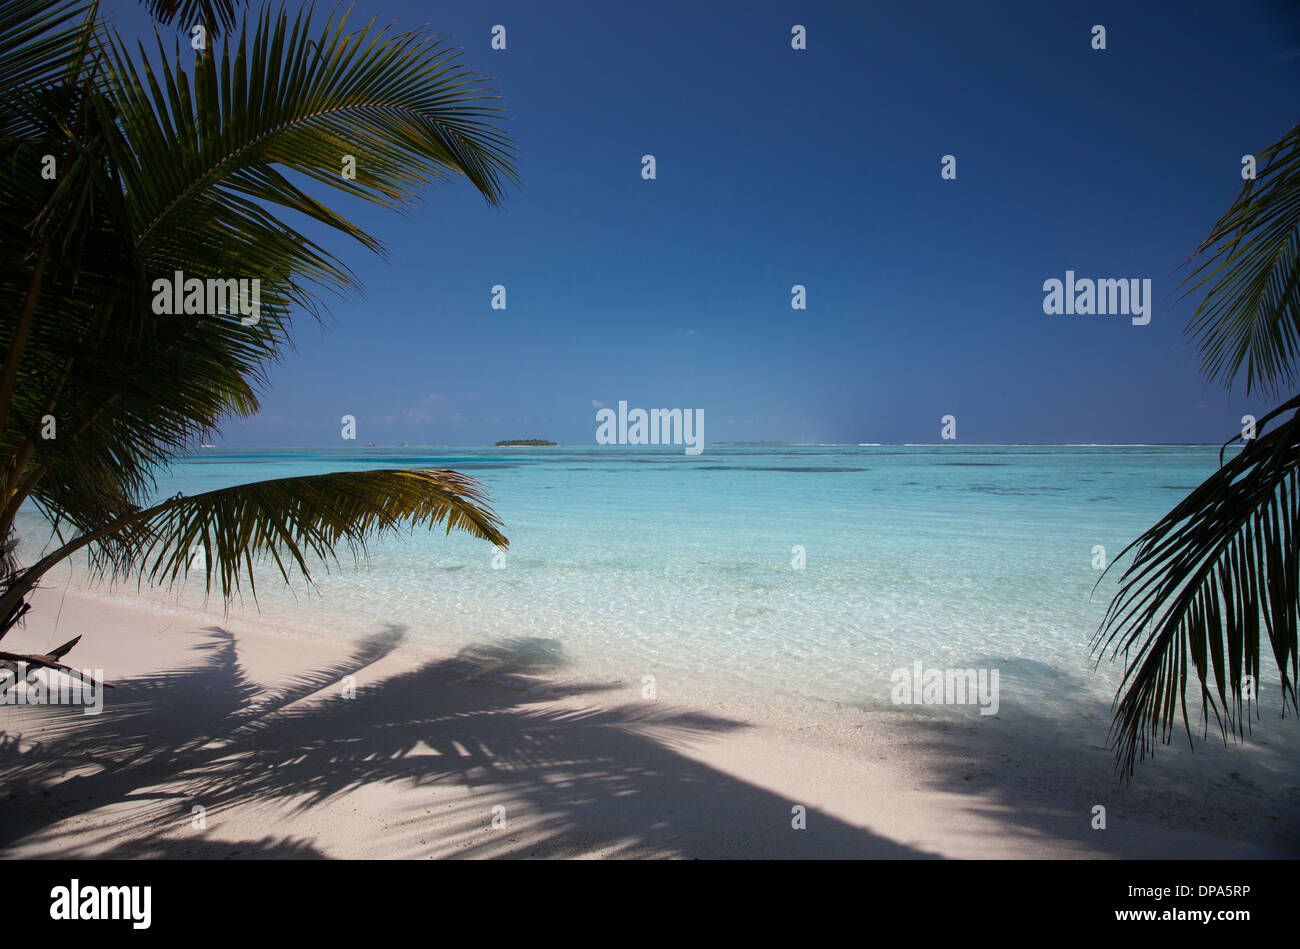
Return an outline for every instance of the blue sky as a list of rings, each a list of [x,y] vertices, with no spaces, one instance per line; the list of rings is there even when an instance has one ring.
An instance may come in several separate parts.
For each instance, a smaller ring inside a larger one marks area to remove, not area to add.
[[[355,202],[341,207],[390,249],[388,261],[338,244],[368,290],[364,299],[333,302],[327,328],[303,318],[293,354],[273,371],[258,418],[224,425],[219,445],[341,445],[339,417],[356,416],[358,444],[481,444],[518,436],[594,445],[596,403],[704,409],[708,441],[937,442],[942,415],[957,416],[959,442],[1218,442],[1272,405],[1207,383],[1184,331],[1195,300],[1179,301],[1180,266],[1241,189],[1241,155],[1261,151],[1299,120],[1300,35],[1280,3],[864,3],[664,2],[648,4],[357,2],[352,16],[445,33],[505,97],[522,185],[495,211],[464,181],[439,184],[405,217]],[[1134,327],[1126,317],[1044,315],[1042,283],[1071,269],[1082,277],[1151,278],[1154,298],[1150,325]],[[147,22],[131,0],[106,5],[128,36]],[[807,287],[807,310],[791,310],[791,285]],[[492,285],[507,287],[507,310],[489,308]],[[641,155],[656,156],[657,180],[641,179]],[[494,24],[507,27],[507,50],[489,48]],[[807,50],[790,48],[792,25],[807,27]],[[957,179],[941,180],[940,157],[956,156]],[[1107,50],[1090,48],[1092,25],[1106,26]]]

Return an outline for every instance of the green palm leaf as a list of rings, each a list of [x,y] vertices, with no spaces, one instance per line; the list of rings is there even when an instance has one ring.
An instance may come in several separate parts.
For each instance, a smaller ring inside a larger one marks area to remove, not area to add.
[[[492,126],[504,110],[490,104],[496,98],[440,39],[421,32],[395,33],[371,25],[346,33],[346,13],[314,33],[309,12],[293,21],[263,12],[250,39],[247,24],[231,42],[213,44],[196,58],[192,78],[178,66],[169,69],[161,38],[157,42],[157,64],[142,49],[140,70],[119,44],[113,44],[107,81],[131,140],[132,153],[115,156],[136,215],[136,243],[146,255],[155,247],[171,255],[192,241],[208,248],[233,225],[237,236],[261,236],[262,220],[240,220],[248,205],[229,200],[243,198],[302,212],[375,248],[379,246],[283,176],[268,172],[277,165],[340,191],[396,209],[413,199],[418,188],[449,175],[466,175],[492,204],[500,201],[505,183],[515,181],[509,140]],[[203,215],[215,206],[229,208],[218,230]],[[356,157],[356,179],[343,177],[343,158]]]
[[[1300,349],[1300,125],[1258,156],[1258,178],[1246,182],[1239,197],[1194,254],[1205,258],[1185,279],[1186,295],[1210,285],[1186,333],[1199,343],[1206,374],[1229,385],[1244,367],[1247,393],[1259,389],[1273,394],[1296,383],[1295,358]]]
[[[187,28],[197,24],[203,24],[211,35],[226,31],[235,25],[237,9],[241,5],[241,0],[143,0],[143,4],[153,19],[166,24],[173,24]]]
[[[88,40],[97,3],[84,1],[52,3],[48,0],[11,0],[0,6],[0,90],[5,90],[7,95],[19,90],[37,90],[63,79],[70,66],[76,66]],[[13,103],[4,100],[0,105],[0,114],[6,112]]]
[[[508,543],[480,485],[472,478],[446,470],[371,470],[283,478],[224,488],[191,496],[178,496],[142,510],[128,510],[112,521],[69,542],[18,575],[16,583],[0,597],[0,616],[21,600],[24,593],[51,565],[85,548],[99,571],[125,574],[137,571],[151,582],[173,582],[187,574],[196,548],[204,551],[206,589],[218,585],[223,598],[230,599],[246,580],[255,596],[254,562],[269,556],[286,582],[297,572],[310,581],[312,559],[330,562],[342,545],[360,557],[371,540],[406,526],[445,526],[446,531],[461,530],[505,548]]]
[[[0,586],[0,635],[26,607],[21,598],[54,562],[85,548],[102,569],[139,570],[153,580],[173,579],[197,537],[210,548],[208,583],[231,596],[260,554],[273,558],[286,578],[345,543],[358,553],[369,539],[406,523],[444,524],[505,545],[498,524],[474,482],[450,472],[362,472],[248,485],[139,510],[140,499],[153,494],[155,472],[230,417],[253,414],[270,366],[289,352],[294,312],[318,313],[321,295],[361,289],[343,262],[288,223],[301,214],[382,254],[382,245],[309,190],[344,194],[400,210],[433,181],[463,175],[494,205],[516,178],[495,97],[444,43],[426,33],[345,27],[346,14],[313,28],[311,14],[260,13],[195,57],[187,46],[135,55],[84,5],[0,0],[0,75],[16,83],[0,103],[0,159],[11,174],[0,175],[0,311],[7,350],[0,382],[0,538],[7,538],[18,507],[30,498],[54,521],[63,546],[30,568],[7,571]],[[177,317],[152,312],[153,281],[178,269],[190,276],[261,280],[261,320],[249,326],[232,316]],[[179,20],[216,16],[231,4],[154,3],[155,12]],[[56,180],[32,173],[45,154],[57,158]],[[47,441],[38,434],[46,417],[57,419],[58,437]],[[345,154],[356,158],[355,179],[341,174]]]
[[[6,497],[0,527],[7,526],[27,493],[84,530],[117,503],[115,495],[147,492],[149,472],[216,427],[222,416],[252,414],[269,365],[288,348],[291,311],[316,312],[320,292],[359,290],[346,265],[275,215],[275,208],[302,213],[378,251],[379,243],[285,177],[279,167],[393,208],[413,200],[419,187],[438,177],[464,173],[495,204],[503,181],[514,180],[507,139],[491,127],[501,111],[484,103],[493,98],[439,41],[423,33],[392,34],[369,27],[345,34],[343,18],[313,32],[308,14],[293,21],[266,13],[227,44],[214,43],[193,64],[193,77],[163,56],[138,66],[109,34],[97,53],[105,61],[102,96],[92,101],[101,137],[89,148],[65,122],[41,148],[63,157],[71,169],[47,197],[29,174],[13,180],[13,228],[31,216],[54,239],[85,231],[82,195],[99,194],[101,207],[116,203],[100,256],[79,257],[43,301],[17,364],[15,405],[4,407],[0,446],[26,470],[21,491]],[[151,281],[176,270],[197,276],[258,278],[262,283],[262,315],[254,327],[232,319],[182,319],[150,313]],[[18,235],[0,244],[0,263],[13,262],[0,277],[0,304],[18,313],[29,290],[30,245]],[[76,438],[41,444],[34,434],[52,402]],[[356,180],[341,175],[343,155],[357,157]],[[103,181],[103,167],[112,167],[115,179]],[[122,192],[118,202],[109,201],[111,186]]]
[[[1110,734],[1121,772],[1131,777],[1135,764],[1170,739],[1179,711],[1189,739],[1188,686],[1199,689],[1203,725],[1213,713],[1223,733],[1243,738],[1251,700],[1244,685],[1248,676],[1259,684],[1261,628],[1266,636],[1280,675],[1282,702],[1297,710],[1297,615],[1300,611],[1300,500],[1300,396],[1286,402],[1258,423],[1260,437],[1247,441],[1240,454],[1221,467],[1164,518],[1123,551],[1135,553],[1094,639],[1094,649],[1124,654],[1127,665]],[[1247,389],[1275,392],[1296,383],[1295,359],[1300,347],[1300,129],[1299,125],[1257,157],[1258,173],[1191,257],[1202,259],[1184,281],[1185,295],[1206,290],[1186,333],[1199,341],[1206,374],[1231,386],[1244,369]],[[1295,413],[1264,434],[1264,426],[1287,413]]]
[[[1134,560],[1121,574],[1119,591],[1107,611],[1093,645],[1124,655],[1128,663],[1111,735],[1121,770],[1131,776],[1136,762],[1153,753],[1158,742],[1169,742],[1179,709],[1190,740],[1187,694],[1189,675],[1199,684],[1202,723],[1213,713],[1224,733],[1243,737],[1250,704],[1244,685],[1247,676],[1259,686],[1261,630],[1279,668],[1283,701],[1297,710],[1297,621],[1300,603],[1300,403],[1298,396],[1259,421],[1260,433],[1159,522],[1126,548],[1117,560],[1134,550]],[[1262,427],[1287,412],[1294,414],[1264,434]]]
[[[152,471],[217,426],[222,417],[253,414],[268,366],[288,350],[291,310],[316,311],[320,290],[359,290],[346,266],[274,215],[275,208],[304,213],[376,250],[380,244],[282,175],[277,166],[327,183],[337,190],[392,206],[409,201],[431,177],[465,174],[495,203],[503,180],[513,180],[508,141],[491,127],[501,110],[483,105],[489,95],[438,41],[422,33],[392,35],[369,27],[345,35],[342,18],[314,33],[307,14],[294,21],[266,13],[227,44],[214,44],[193,63],[193,80],[177,62],[136,65],[107,31],[94,56],[104,61],[100,94],[81,97],[101,134],[92,144],[79,140],[83,124],[48,120],[47,138],[29,150],[60,155],[60,180],[51,185],[30,174],[0,178],[5,212],[0,217],[0,308],[18,313],[31,288],[31,253],[41,233],[62,245],[97,221],[104,238],[68,259],[55,280],[48,273],[34,319],[7,379],[15,394],[0,416],[0,450],[19,463],[23,481],[3,499],[3,528],[28,494],[81,529],[89,529],[125,497],[147,493]],[[253,327],[231,318],[186,319],[150,313],[151,280],[178,269],[195,276],[256,277],[262,281],[262,317]],[[70,437],[42,443],[36,436],[42,415],[53,410]],[[359,157],[355,182],[339,174],[342,155]],[[6,0],[0,11],[26,7],[26,0]],[[42,229],[24,237],[24,221]]]

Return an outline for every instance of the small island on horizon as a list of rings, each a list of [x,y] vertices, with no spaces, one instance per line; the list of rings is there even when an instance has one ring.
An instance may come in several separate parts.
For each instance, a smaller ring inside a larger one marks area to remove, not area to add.
[[[539,439],[516,439],[514,440],[505,440],[496,442],[494,447],[515,447],[526,446],[530,447],[545,446],[557,446],[556,442]]]

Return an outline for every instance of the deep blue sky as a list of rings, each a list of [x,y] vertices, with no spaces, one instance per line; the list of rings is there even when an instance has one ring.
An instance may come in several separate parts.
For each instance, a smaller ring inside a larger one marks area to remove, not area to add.
[[[445,33],[506,98],[522,186],[494,211],[463,180],[437,186],[405,217],[330,195],[392,252],[388,262],[337,243],[368,289],[366,299],[332,303],[329,327],[302,320],[295,353],[275,370],[258,419],[225,425],[219,445],[341,445],[339,416],[355,415],[359,444],[480,444],[518,436],[594,445],[594,403],[704,409],[708,441],[938,442],[940,416],[956,415],[960,442],[1219,442],[1233,434],[1242,414],[1272,407],[1204,382],[1193,346],[1182,334],[1195,301],[1178,302],[1179,267],[1240,190],[1240,156],[1261,151],[1300,119],[1300,36],[1278,3],[777,3],[758,0],[635,3],[358,2],[351,16]],[[1127,318],[1045,316],[1041,283],[1070,269],[1089,277],[1151,277],[1155,294],[1150,326],[1133,327]],[[132,0],[106,5],[128,36],[146,21]],[[808,310],[790,309],[790,286],[807,285]],[[507,286],[508,310],[489,308],[491,285]],[[792,24],[808,27],[808,50],[790,49]],[[940,180],[940,156],[956,155],[958,179]],[[507,26],[508,50],[490,49],[492,25]],[[656,155],[658,180],[642,181],[640,157]],[[1090,48],[1092,25],[1107,27],[1107,50]]]

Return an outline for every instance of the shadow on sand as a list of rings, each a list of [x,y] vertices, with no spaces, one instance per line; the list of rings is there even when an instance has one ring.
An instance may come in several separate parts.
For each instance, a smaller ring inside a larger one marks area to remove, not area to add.
[[[301,674],[275,690],[263,690],[241,673],[234,637],[221,627],[207,627],[197,645],[201,660],[170,671],[121,680],[101,715],[90,719],[65,706],[24,709],[26,734],[0,733],[0,856],[35,834],[40,843],[23,854],[73,858],[87,853],[70,835],[88,822],[104,824],[95,855],[112,857],[305,858],[324,856],[311,841],[266,836],[235,842],[205,840],[202,830],[189,833],[193,806],[200,804],[211,827],[234,805],[266,809],[266,827],[286,808],[298,814],[373,783],[398,782],[432,791],[450,785],[460,791],[436,807],[440,836],[425,808],[383,817],[389,826],[375,850],[389,857],[633,855],[904,858],[929,856],[824,814],[809,813],[807,831],[791,829],[792,802],[686,757],[673,746],[689,735],[743,728],[738,722],[702,715],[668,715],[640,703],[586,710],[548,708],[536,688],[565,661],[557,643],[536,639],[473,647],[452,660],[430,662],[358,687],[354,699],[342,698],[340,682],[379,662],[401,642],[403,630],[394,627],[357,645],[351,657]],[[492,806],[508,806],[513,833],[491,831]],[[609,690],[608,683],[565,686],[569,695]],[[472,680],[483,676],[502,688],[488,688]]]
[[[1082,677],[1024,657],[984,656],[972,660],[972,666],[1002,670],[1001,707],[998,716],[984,719],[973,709],[910,710],[896,716],[895,728],[908,752],[930,763],[923,783],[929,790],[964,796],[966,812],[994,820],[1006,835],[1075,843],[1104,857],[1204,858],[1300,857],[1300,735],[1292,717],[1282,720],[1279,707],[1254,725],[1246,743],[1224,742],[1212,726],[1207,738],[1193,726],[1196,741],[1190,748],[1180,727],[1173,741],[1137,767],[1130,782],[1121,782],[1109,736],[1113,710]],[[1096,807],[1106,808],[1104,833],[1093,827]]]
[[[265,690],[241,671],[234,635],[219,626],[195,632],[198,661],[121,681],[101,715],[90,718],[69,707],[26,707],[0,735],[0,856],[236,858],[321,858],[327,854],[297,823],[292,837],[266,832],[287,813],[298,818],[374,785],[396,782],[408,792],[380,806],[368,855],[395,857],[561,857],[585,855],[810,858],[921,858],[933,856],[810,808],[806,830],[791,829],[792,801],[695,760],[683,752],[688,741],[746,726],[710,715],[671,713],[646,703],[573,708],[548,699],[612,691],[614,683],[554,681],[567,662],[560,644],[540,637],[473,646],[456,657],[389,674],[375,667],[403,642],[405,629],[390,625],[337,662],[296,674],[276,688]],[[966,812],[991,818],[989,834],[1078,843],[1070,852],[1112,856],[1249,856],[1236,841],[1257,840],[1294,852],[1299,794],[1292,771],[1279,767],[1274,788],[1256,786],[1233,768],[1232,755],[1207,762],[1224,773],[1190,782],[1188,762],[1144,771],[1135,787],[1118,788],[1104,742],[1109,715],[1105,705],[1061,715],[1006,704],[1002,722],[899,716],[897,754],[921,753],[933,766],[917,786],[962,796]],[[257,831],[211,838],[192,824],[196,805],[213,828],[236,809]],[[1090,807],[1106,803],[1114,824],[1104,835],[1089,828]],[[490,828],[497,804],[509,813],[509,831]],[[351,699],[341,696],[346,676],[364,680]],[[1205,833],[1222,840],[1225,851],[1205,850]],[[1049,683],[1079,698],[1079,682]]]

